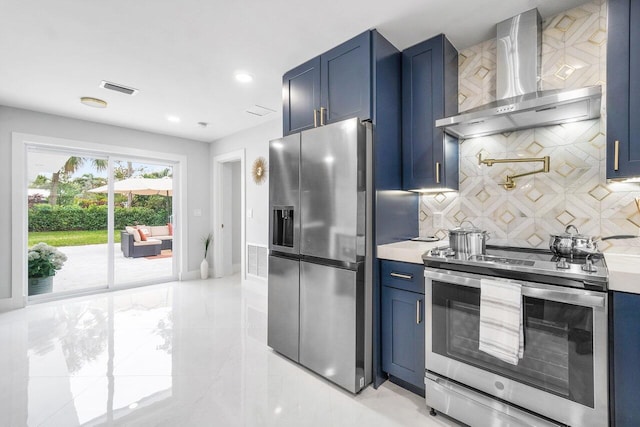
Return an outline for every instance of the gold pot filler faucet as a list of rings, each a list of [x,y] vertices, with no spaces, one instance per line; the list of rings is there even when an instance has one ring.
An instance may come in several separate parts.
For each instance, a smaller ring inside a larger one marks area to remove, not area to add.
[[[534,162],[542,162],[543,165],[542,169],[537,170],[520,174],[511,175],[507,175],[504,183],[498,184],[503,186],[506,190],[510,190],[516,187],[515,179],[518,178],[539,173],[549,173],[550,156],[546,156],[539,158],[526,158],[504,159],[482,159],[482,155],[481,152],[478,156],[479,164],[485,164],[488,166],[492,166],[497,163],[511,163]]]

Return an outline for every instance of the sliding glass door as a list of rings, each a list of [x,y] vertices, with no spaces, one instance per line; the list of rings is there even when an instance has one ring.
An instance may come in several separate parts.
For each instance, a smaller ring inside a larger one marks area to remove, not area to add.
[[[174,270],[174,249],[173,240],[174,236],[173,207],[173,165],[153,163],[128,159],[114,160],[114,231],[118,236],[119,244],[115,245],[114,261],[115,265],[114,281],[115,285],[142,282],[168,280],[172,278]]]
[[[175,279],[176,270],[174,237],[175,233],[173,186],[174,165],[140,158],[119,158],[108,154],[55,149],[33,145],[27,148],[28,194],[28,253],[29,300],[37,300],[53,296],[72,295],[108,288],[154,283]]]
[[[100,195],[89,192],[92,187],[108,184],[108,157],[78,152],[50,150],[30,147],[27,158],[28,182],[28,288],[28,296],[33,297],[46,296],[50,293],[76,293],[108,287],[108,217],[107,194]]]

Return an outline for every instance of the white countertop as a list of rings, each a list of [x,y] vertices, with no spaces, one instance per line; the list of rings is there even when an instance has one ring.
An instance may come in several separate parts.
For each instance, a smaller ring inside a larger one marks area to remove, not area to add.
[[[448,242],[440,240],[435,242],[405,241],[382,245],[377,246],[377,254],[378,258],[382,259],[405,262],[417,264],[423,264],[422,255],[427,251],[438,246],[448,245]]]
[[[605,253],[605,258],[609,272],[609,290],[618,291],[640,294],[640,255]],[[378,258],[383,259],[419,264],[423,264],[422,256],[424,252],[438,246],[446,245],[449,242],[443,241],[429,242],[407,241],[399,242],[378,246]]]
[[[609,272],[609,289],[612,290],[640,294],[640,255],[621,254],[609,253],[604,253],[605,259]]]

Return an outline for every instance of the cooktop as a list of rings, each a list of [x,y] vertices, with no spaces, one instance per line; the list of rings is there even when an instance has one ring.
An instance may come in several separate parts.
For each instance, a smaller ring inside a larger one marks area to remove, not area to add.
[[[548,283],[574,287],[581,287],[601,290],[606,289],[608,282],[608,272],[604,258],[600,252],[585,258],[570,258],[558,257],[548,250],[515,247],[495,246],[488,245],[486,254],[478,255],[457,254],[447,246],[435,248],[423,254],[423,260],[426,267],[445,269],[494,276]]]

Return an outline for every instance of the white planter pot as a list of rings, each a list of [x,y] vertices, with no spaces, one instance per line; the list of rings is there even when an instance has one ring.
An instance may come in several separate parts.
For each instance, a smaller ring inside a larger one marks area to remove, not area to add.
[[[207,260],[205,259],[203,259],[200,265],[200,269],[201,279],[203,279],[203,280],[208,278],[209,270],[209,265]]]

